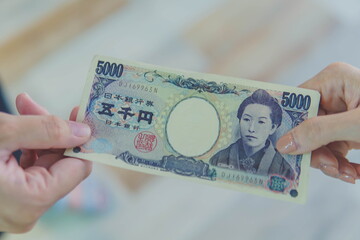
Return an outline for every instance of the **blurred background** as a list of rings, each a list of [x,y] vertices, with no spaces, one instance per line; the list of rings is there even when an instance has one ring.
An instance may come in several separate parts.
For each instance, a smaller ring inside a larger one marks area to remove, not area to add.
[[[67,118],[73,106],[78,106],[92,56],[98,54],[195,71],[213,73],[296,86],[313,76],[334,61],[342,61],[360,67],[360,0],[301,0],[295,1],[279,0],[64,0],[0,0],[0,74],[7,98],[15,113],[13,102],[17,94],[26,92],[55,115]],[[246,239],[328,239],[359,239],[360,229],[357,225],[360,212],[360,187],[328,178],[313,168],[310,173],[308,200],[305,205],[298,205],[175,179],[151,176],[95,164],[93,174],[76,189],[47,212],[31,232],[20,235],[6,234],[3,240],[74,240],[90,240],[147,239],[151,240]],[[350,159],[356,161],[360,156],[359,152],[350,152]]]

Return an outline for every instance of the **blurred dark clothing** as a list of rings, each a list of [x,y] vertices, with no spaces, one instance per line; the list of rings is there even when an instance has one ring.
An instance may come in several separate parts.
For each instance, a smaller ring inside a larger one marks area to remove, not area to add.
[[[6,100],[3,93],[3,90],[0,84],[0,111],[3,112],[10,113],[10,109],[9,108]]]

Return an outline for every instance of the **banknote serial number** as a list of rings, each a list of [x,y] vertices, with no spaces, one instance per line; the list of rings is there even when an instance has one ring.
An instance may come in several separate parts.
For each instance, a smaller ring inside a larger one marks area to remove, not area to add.
[[[222,171],[220,171],[220,175],[219,173],[220,178],[226,181],[234,182],[251,185],[262,186],[263,186],[265,182],[264,179],[253,176],[244,175],[239,173],[233,173]]]
[[[122,81],[119,81],[119,86],[125,88],[129,88],[135,90],[143,91],[151,93],[158,93],[158,88],[141,84],[137,83],[130,83]]]

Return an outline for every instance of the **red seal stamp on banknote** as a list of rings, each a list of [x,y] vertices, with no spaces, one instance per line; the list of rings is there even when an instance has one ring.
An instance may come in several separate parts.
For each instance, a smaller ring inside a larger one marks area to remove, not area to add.
[[[151,132],[147,131],[143,131],[143,132],[138,133],[134,140],[134,145],[137,150],[141,152],[146,153],[153,151],[157,145],[157,139],[156,135]]]

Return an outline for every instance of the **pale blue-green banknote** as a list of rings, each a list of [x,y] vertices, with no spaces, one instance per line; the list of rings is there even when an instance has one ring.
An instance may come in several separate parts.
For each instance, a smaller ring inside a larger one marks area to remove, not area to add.
[[[305,120],[317,115],[320,96],[318,92],[310,90],[242,79],[176,70],[140,63],[126,61],[108,57],[96,56],[91,64],[77,120],[88,124],[92,130],[92,138],[85,144],[66,151],[67,155],[148,173],[166,176],[175,176],[213,185],[301,203],[305,202],[310,162],[310,154],[292,156],[280,154],[274,147],[279,137]]]

